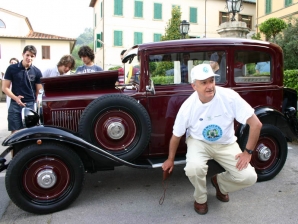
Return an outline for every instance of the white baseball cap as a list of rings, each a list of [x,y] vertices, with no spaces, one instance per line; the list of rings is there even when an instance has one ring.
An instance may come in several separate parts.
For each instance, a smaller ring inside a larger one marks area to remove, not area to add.
[[[209,78],[209,77],[216,76],[220,76],[216,74],[215,74],[212,69],[210,65],[211,64],[200,64],[192,68],[191,73],[191,79],[193,83],[196,80],[205,80]]]

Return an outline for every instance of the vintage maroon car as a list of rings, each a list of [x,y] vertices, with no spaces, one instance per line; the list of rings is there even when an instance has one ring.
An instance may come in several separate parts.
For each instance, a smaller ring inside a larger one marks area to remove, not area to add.
[[[176,115],[182,103],[193,91],[190,82],[189,72],[193,66],[213,60],[218,64],[220,76],[216,81],[217,85],[234,89],[255,109],[255,113],[263,124],[259,140],[253,154],[251,163],[255,168],[258,175],[258,181],[270,180],[280,172],[287,158],[287,142],[297,138],[297,122],[296,118],[297,96],[296,91],[283,87],[283,55],[280,47],[272,43],[242,39],[192,39],[141,44],[128,50],[124,58],[127,84],[115,86],[118,76],[118,71],[107,71],[78,75],[72,75],[42,79],[45,91],[39,95],[37,112],[24,108],[22,114],[25,128],[6,138],[2,144],[9,147],[2,153],[0,160],[0,170],[7,169],[6,178],[6,186],[8,194],[13,202],[25,211],[41,214],[54,212],[65,208],[75,200],[82,189],[85,172],[93,172],[112,169],[116,166],[125,165],[137,168],[153,168],[160,167],[163,161],[167,158],[169,141]],[[235,123],[235,131],[240,147],[244,150],[248,137],[248,125]],[[185,163],[186,144],[181,140],[176,157],[176,164]],[[12,149],[15,155],[9,164],[5,164],[5,157]]]

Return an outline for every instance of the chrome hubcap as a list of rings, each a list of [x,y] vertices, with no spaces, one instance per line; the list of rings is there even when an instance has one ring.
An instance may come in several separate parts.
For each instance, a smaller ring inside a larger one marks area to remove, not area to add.
[[[45,169],[45,170],[40,171],[37,176],[37,182],[40,187],[45,188],[50,188],[55,185],[55,184],[57,181],[56,174],[52,171],[54,170],[49,169]]]
[[[125,133],[125,128],[123,124],[119,122],[114,122],[110,124],[109,125],[107,129],[107,133],[110,138],[115,139],[119,139],[123,137]]]
[[[258,156],[261,161],[268,161],[270,159],[271,155],[271,150],[267,147],[265,145],[261,144],[258,148],[257,151],[258,149]]]

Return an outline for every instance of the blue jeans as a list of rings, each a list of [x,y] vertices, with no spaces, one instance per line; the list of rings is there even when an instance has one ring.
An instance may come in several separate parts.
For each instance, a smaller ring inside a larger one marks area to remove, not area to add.
[[[15,131],[24,128],[23,125],[22,121],[21,112],[23,107],[19,105],[13,100],[12,99],[8,110],[8,130],[11,131]],[[34,103],[33,101],[31,102],[26,102],[26,107],[30,108],[34,110]]]

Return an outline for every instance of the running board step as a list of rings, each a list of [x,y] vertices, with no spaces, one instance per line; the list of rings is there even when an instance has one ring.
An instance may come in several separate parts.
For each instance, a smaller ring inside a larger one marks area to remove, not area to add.
[[[152,168],[157,168],[161,167],[164,162],[167,158],[150,158],[152,159],[148,159],[148,161],[152,166]],[[176,165],[185,164],[186,162],[186,157],[184,156],[179,156],[177,157],[176,157],[174,161],[174,165]]]

